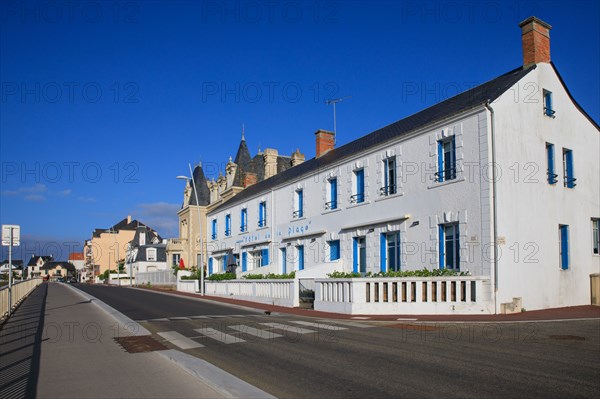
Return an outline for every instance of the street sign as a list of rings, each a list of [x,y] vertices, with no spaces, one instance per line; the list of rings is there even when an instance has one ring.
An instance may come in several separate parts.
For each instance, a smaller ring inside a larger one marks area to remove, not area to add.
[[[20,225],[2,225],[2,246],[20,246]],[[12,236],[12,242],[10,241]]]

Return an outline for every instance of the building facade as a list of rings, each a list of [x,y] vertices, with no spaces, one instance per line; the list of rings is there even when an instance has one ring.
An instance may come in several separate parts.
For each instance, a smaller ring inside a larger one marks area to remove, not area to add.
[[[316,132],[316,157],[256,184],[207,212],[208,273],[222,273],[233,258],[239,275],[296,272],[296,277],[323,277],[334,271],[369,273],[424,269],[448,269],[484,277],[491,313],[498,313],[516,301],[528,310],[590,303],[589,274],[600,272],[598,221],[600,217],[600,128],[573,99],[550,58],[549,25],[533,17],[522,22],[523,65],[499,77],[335,149],[333,133],[321,130]]]
[[[225,174],[221,173],[217,179],[208,180],[205,176],[201,163],[195,166],[193,172],[194,183],[188,180],[185,187],[182,208],[178,211],[179,227],[179,236],[167,241],[167,262],[171,266],[175,265],[187,268],[198,266],[198,254],[207,252],[207,244],[204,240],[200,252],[200,229],[203,236],[207,230],[206,214],[250,186],[269,178],[303,162],[305,157],[298,150],[290,156],[280,156],[278,150],[268,148],[252,157],[248,147],[243,133],[234,161],[230,158],[225,167]],[[202,262],[206,268],[207,262],[204,258]],[[202,228],[198,228],[200,222]]]
[[[163,240],[157,232],[144,226],[141,226],[137,228],[134,238],[129,244],[127,249],[127,253],[125,261],[125,271],[128,275],[131,270],[133,278],[139,273],[150,272],[160,270],[165,270],[169,268],[166,259],[166,240]]]

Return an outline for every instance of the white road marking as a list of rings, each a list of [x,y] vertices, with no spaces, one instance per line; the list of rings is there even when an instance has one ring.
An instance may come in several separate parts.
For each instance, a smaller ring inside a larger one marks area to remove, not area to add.
[[[297,326],[288,325],[280,323],[259,323],[267,326],[277,329],[283,330],[287,332],[300,334],[315,333],[315,331],[313,330],[304,329]]]
[[[182,349],[190,349],[202,347],[205,345],[200,344],[185,336],[175,331],[168,331],[166,332],[158,332],[157,334]]]
[[[320,322],[333,324],[337,324],[351,327],[364,328],[370,328],[375,327],[374,325],[357,322],[341,320],[337,320],[325,319],[323,320],[317,320]]]
[[[344,330],[348,328],[334,326],[321,323],[317,323],[305,321],[291,321],[294,323],[319,328],[317,329],[338,330]]]
[[[203,328],[201,329],[193,329],[197,332],[208,338],[214,339],[221,342],[226,344],[230,344],[242,342],[245,342],[245,340],[235,336],[227,334],[215,329],[211,328]]]
[[[234,325],[232,326],[227,326],[230,328],[241,332],[244,334],[252,335],[264,339],[269,339],[282,337],[282,335],[274,333],[272,330],[263,330],[248,326],[244,325]]]

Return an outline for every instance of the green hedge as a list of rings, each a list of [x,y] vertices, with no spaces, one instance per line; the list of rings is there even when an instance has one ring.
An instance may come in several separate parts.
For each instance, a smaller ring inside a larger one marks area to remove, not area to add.
[[[424,268],[420,270],[400,271],[390,271],[383,273],[374,273],[368,272],[364,277],[370,278],[373,277],[430,277],[453,276],[469,276],[470,272],[460,272],[447,269],[435,269],[431,270]],[[335,271],[326,275],[330,278],[358,278],[363,277],[359,272],[343,272]]]

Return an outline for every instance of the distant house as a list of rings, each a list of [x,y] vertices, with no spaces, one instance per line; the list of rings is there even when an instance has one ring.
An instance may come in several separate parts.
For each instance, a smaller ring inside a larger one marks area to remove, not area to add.
[[[27,265],[27,276],[29,279],[37,277],[41,277],[41,267],[47,262],[52,261],[52,255],[48,256],[42,256],[32,255],[32,256]]]
[[[22,276],[23,270],[23,264],[24,264],[23,260],[18,260],[12,259],[12,269],[18,276]],[[4,260],[0,265],[0,274],[7,273],[8,273],[9,269],[10,269],[8,260]]]
[[[68,261],[75,266],[79,280],[80,281],[84,281],[85,279],[85,273],[83,273],[83,270],[85,266],[85,262],[84,253],[82,252],[78,252],[74,253],[71,253],[68,258]]]
[[[49,276],[50,280],[55,280],[60,277],[67,278],[71,277],[75,277],[76,273],[76,269],[74,265],[70,262],[58,261],[49,261],[44,264],[40,269],[41,275],[43,277]]]
[[[136,231],[133,239],[128,245],[125,269],[126,274],[131,270],[133,277],[138,273],[160,270],[165,270],[169,267],[166,261],[166,244],[157,232],[146,226],[139,226]]]

